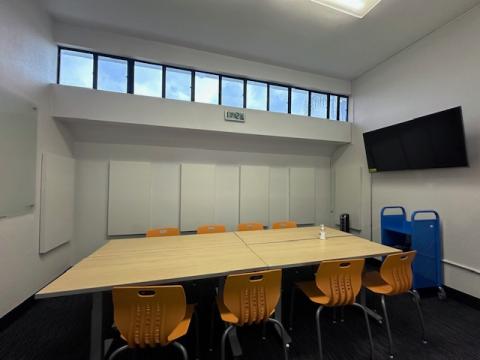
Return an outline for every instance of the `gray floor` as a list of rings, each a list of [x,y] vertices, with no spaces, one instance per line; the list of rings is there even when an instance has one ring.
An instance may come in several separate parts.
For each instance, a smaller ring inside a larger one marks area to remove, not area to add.
[[[90,298],[86,296],[69,297],[36,301],[22,313],[0,333],[0,360],[23,360],[88,359]],[[414,304],[409,297],[399,297],[388,299],[394,338],[396,342],[397,359],[428,359],[437,360],[480,359],[480,311],[450,298],[442,301],[433,296],[427,297],[423,296],[423,303],[429,343],[425,345],[421,343],[419,329]],[[332,324],[332,314],[328,310],[323,313],[322,323],[324,337],[325,359],[369,359],[369,352],[365,327],[361,314],[354,308],[345,310],[345,322]],[[314,328],[314,306],[300,295],[297,302],[293,336],[293,345],[290,351],[290,360],[309,360],[318,359]],[[245,351],[244,359],[281,359],[282,355],[279,341],[271,330],[266,341],[262,341],[260,329],[253,327],[240,329],[239,336]],[[200,287],[196,290],[200,293],[200,311],[202,323],[202,359],[218,359],[218,345],[213,353],[208,353],[207,347],[210,316],[208,312],[210,296],[201,297],[210,290]],[[383,326],[371,320],[376,349],[376,359],[388,359],[386,334]],[[140,352],[134,356],[139,359],[175,359],[179,358],[171,348],[151,351]],[[193,337],[189,336],[183,341],[193,356]],[[369,302],[372,307],[378,307],[378,300],[369,296]],[[222,326],[218,324],[215,339],[219,339]],[[130,359],[131,355],[127,354],[117,359]],[[118,340],[113,346],[121,345]]]

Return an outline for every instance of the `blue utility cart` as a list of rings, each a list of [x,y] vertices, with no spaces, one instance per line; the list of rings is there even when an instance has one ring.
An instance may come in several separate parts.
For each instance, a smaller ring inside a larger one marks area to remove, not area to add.
[[[381,234],[382,244],[389,246],[398,248],[404,251],[416,250],[417,252],[413,265],[414,278],[413,285],[415,289],[436,287],[439,290],[438,295],[440,299],[445,299],[445,292],[443,288],[442,253],[440,231],[440,221],[438,213],[433,210],[426,210],[414,211],[411,216],[411,220],[408,221],[405,209],[399,206],[384,207],[381,211]]]

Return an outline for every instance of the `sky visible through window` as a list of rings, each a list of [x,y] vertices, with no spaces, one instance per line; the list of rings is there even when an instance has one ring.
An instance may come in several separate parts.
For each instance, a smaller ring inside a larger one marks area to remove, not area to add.
[[[191,71],[173,68],[166,68],[166,98],[171,99],[190,101],[191,99]]]
[[[195,101],[198,102],[212,104],[219,104],[219,76],[214,74],[197,72],[195,74]]]
[[[236,107],[243,107],[244,95],[243,86],[244,88],[244,81],[240,79],[230,78],[226,77],[222,77],[222,105]]]
[[[337,106],[338,96],[332,95],[330,97],[330,114],[329,119],[336,120],[337,118]]]
[[[117,92],[127,92],[127,84],[128,68],[128,64],[126,60],[117,59],[106,57],[98,56],[98,80],[97,87],[99,90],[103,90]]]
[[[247,81],[247,108],[251,109],[260,110],[267,110],[267,85],[266,83],[251,81]]]
[[[342,121],[347,121],[348,115],[348,99],[345,97],[340,97],[340,107],[339,120]]]
[[[288,113],[288,88],[286,87],[274,85],[270,85],[270,92],[269,97],[270,107],[270,111],[282,113]]]
[[[316,93],[312,92],[311,95],[311,117],[327,118],[327,117],[328,95],[319,93]]]
[[[162,92],[163,68],[161,65],[157,65],[139,62],[135,62],[134,72],[135,74],[134,81],[134,93],[140,95],[150,96],[157,97],[162,97]]]
[[[349,97],[302,89],[291,86],[227,76],[214,73],[204,72],[145,62],[64,48],[59,48],[60,54],[58,83],[61,84],[117,92],[196,102],[216,105],[220,103],[226,106],[283,113],[342,121],[348,121],[348,113]],[[128,72],[132,66],[132,73]]]
[[[66,85],[76,86],[89,88],[93,88],[93,54],[79,52],[66,50],[62,49],[61,54],[60,83]]]
[[[297,115],[307,116],[308,114],[308,92],[309,91],[292,88],[291,95],[292,99],[291,100],[291,113]]]

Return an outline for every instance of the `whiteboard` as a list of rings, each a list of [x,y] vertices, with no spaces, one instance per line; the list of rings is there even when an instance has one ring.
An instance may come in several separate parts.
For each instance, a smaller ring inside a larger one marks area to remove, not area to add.
[[[176,163],[151,163],[151,188],[150,211],[150,228],[167,227],[179,227],[180,219],[180,164]]]
[[[289,168],[285,167],[270,167],[269,184],[269,225],[271,226],[275,222],[289,219]]]
[[[315,203],[316,183],[315,168],[290,168],[290,219],[295,221],[299,224],[315,224],[316,205]]]
[[[336,224],[339,224],[339,216],[344,213],[350,214],[350,227],[357,230],[362,230],[362,167],[358,166],[344,166],[335,168],[334,173],[334,215]]]
[[[227,227],[227,231],[234,231],[239,221],[239,176],[240,172],[238,166],[219,166],[217,165],[215,169],[215,192],[214,215],[214,222],[217,224],[223,224]]]
[[[109,178],[109,196],[108,219],[108,235],[121,235],[144,234],[149,227],[150,211],[151,181],[151,163],[144,162],[110,161]]]
[[[241,166],[240,173],[240,223],[251,222],[258,222],[263,224],[267,224],[269,220],[268,210],[269,200],[269,167],[265,166]]]
[[[181,231],[194,231],[197,227],[201,225],[214,223],[215,189],[215,165],[205,164],[181,164],[181,205],[180,207]]]
[[[42,153],[42,170],[41,185],[40,228],[39,249],[42,254],[47,252],[63,244],[73,240],[74,232],[75,164],[75,160],[71,158],[47,153]]]

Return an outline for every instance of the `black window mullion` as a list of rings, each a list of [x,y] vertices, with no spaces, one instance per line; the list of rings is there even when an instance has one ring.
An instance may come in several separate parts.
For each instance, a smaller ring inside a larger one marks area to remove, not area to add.
[[[246,108],[247,106],[247,80],[245,79],[243,79],[243,108]]]
[[[267,83],[267,111],[270,111],[270,84]]]
[[[330,119],[330,94],[327,94],[327,119]]]
[[[130,59],[128,59],[127,62],[127,93],[132,94],[134,93],[134,61]]]
[[[337,96],[337,121],[340,120],[340,98],[341,97]]]
[[[195,100],[195,71],[191,71],[191,101],[194,102]]]
[[[312,93],[309,89],[308,94],[308,116],[312,116],[312,111],[311,107],[312,99]]]
[[[60,84],[60,78],[61,60],[61,54],[62,48],[59,47],[58,49],[57,58],[57,84]]]
[[[98,54],[93,54],[94,58],[93,75],[93,89],[97,89],[98,81]]]
[[[222,105],[222,86],[223,76],[221,75],[219,75],[219,105]]]
[[[290,87],[288,87],[288,108],[287,110],[288,114],[291,114],[291,110],[292,108],[291,104],[292,98],[292,88]]]
[[[162,66],[162,98],[166,98],[166,66]]]

